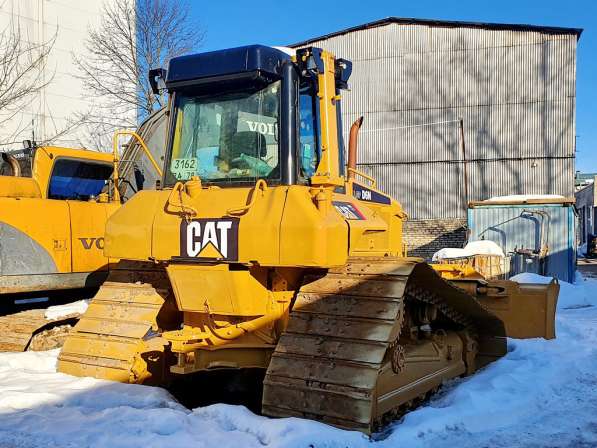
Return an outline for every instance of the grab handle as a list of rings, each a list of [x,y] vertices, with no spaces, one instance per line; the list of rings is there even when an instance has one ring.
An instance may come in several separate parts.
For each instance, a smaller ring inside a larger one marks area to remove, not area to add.
[[[265,192],[268,188],[266,181],[263,179],[258,179],[252,191],[253,191],[251,198],[248,204],[240,207],[228,209],[226,213],[229,215],[234,215],[241,214],[249,210],[254,204],[256,202],[257,196],[256,192],[259,190]]]

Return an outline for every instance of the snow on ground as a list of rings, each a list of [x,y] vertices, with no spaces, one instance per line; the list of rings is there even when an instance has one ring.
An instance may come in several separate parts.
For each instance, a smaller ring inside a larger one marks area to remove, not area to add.
[[[88,309],[89,300],[81,300],[61,305],[57,305],[48,307],[45,312],[45,318],[49,320],[53,320],[62,318],[70,315],[77,314],[82,314]]]
[[[474,376],[450,382],[426,405],[406,415],[402,421],[393,423],[374,443],[360,433],[343,431],[315,422],[297,419],[270,419],[253,414],[241,406],[216,405],[190,410],[184,408],[162,389],[67,376],[54,371],[58,351],[0,354],[0,446],[5,447],[188,447],[299,447],[303,448],[362,447],[374,448],[401,447],[592,447],[597,446],[597,294],[597,281],[578,279],[577,285],[562,283],[557,319],[557,339],[549,341],[538,339],[509,341],[509,353]],[[525,274],[518,281],[538,279]]]
[[[469,257],[476,255],[489,255],[505,257],[504,253],[500,246],[494,242],[489,240],[481,240],[477,241],[471,241],[463,248],[443,248],[433,254],[432,261],[440,261],[446,259]]]

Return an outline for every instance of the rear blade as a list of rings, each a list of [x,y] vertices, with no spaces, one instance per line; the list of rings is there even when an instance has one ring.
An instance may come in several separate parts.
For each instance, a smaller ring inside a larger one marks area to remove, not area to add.
[[[547,339],[555,339],[555,317],[557,301],[560,287],[556,279],[547,284],[520,284],[512,281],[500,280],[489,281],[474,293],[478,301],[486,308],[492,312],[504,322],[508,337],[523,339],[541,337]],[[465,280],[452,280],[451,282],[457,286],[472,292],[471,287],[473,282]]]

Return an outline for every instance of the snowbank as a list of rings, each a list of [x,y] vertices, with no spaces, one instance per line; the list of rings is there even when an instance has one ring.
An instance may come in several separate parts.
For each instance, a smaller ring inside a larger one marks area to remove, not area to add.
[[[566,198],[564,196],[552,194],[544,194],[540,195],[534,194],[527,195],[517,195],[497,196],[489,198],[486,202],[522,202],[530,200],[547,200],[556,199],[558,200]]]
[[[375,443],[359,433],[343,431],[315,422],[297,419],[270,419],[255,415],[240,406],[214,405],[191,411],[181,406],[163,389],[114,383],[88,378],[77,378],[55,372],[57,351],[37,353],[0,354],[0,446],[17,447],[38,447],[55,446],[112,448],[136,446],[159,447],[261,447],[318,448],[349,447],[385,448],[400,446],[412,448],[425,447],[556,447],[597,446],[597,306],[559,310],[557,318],[557,339],[549,341],[538,339],[509,341],[509,353],[474,376],[450,382],[429,402],[388,427]],[[597,290],[597,280],[580,280],[575,284],[562,284],[560,302],[597,304],[587,293]],[[522,280],[532,279],[526,273]]]
[[[78,314],[82,314],[88,309],[89,300],[80,300],[78,301],[62,305],[51,306],[46,309],[45,314],[45,318],[49,320],[53,320],[62,318],[71,315]]]
[[[495,242],[487,240],[481,240],[479,241],[474,241],[470,242],[463,248],[443,248],[435,253],[432,258],[433,261],[440,261],[446,259],[450,259],[468,257],[476,255],[491,255],[503,257],[505,256],[503,251]]]

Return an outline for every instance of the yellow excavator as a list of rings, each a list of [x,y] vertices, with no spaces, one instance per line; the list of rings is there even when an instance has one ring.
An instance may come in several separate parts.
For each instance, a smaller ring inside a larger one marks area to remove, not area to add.
[[[43,309],[28,309],[34,301],[55,299],[61,302],[90,297],[107,278],[110,259],[104,256],[104,232],[107,219],[119,208],[127,190],[134,189],[130,181],[118,176],[120,159],[116,145],[113,153],[49,146],[39,146],[26,141],[25,149],[1,152],[0,175],[0,309],[0,351],[21,351],[29,349],[48,349],[61,345],[68,328],[78,317],[76,312],[48,319]],[[161,170],[140,137],[137,143],[153,161],[160,174]],[[116,134],[115,144],[122,135],[140,136],[133,132],[122,131]],[[128,152],[124,160],[129,165]]]
[[[170,96],[164,170],[160,189],[139,192],[109,217],[105,234],[105,256],[119,260],[64,345],[57,364],[60,372],[132,383],[163,384],[199,372],[221,373],[259,368],[264,374],[261,410],[266,416],[297,416],[370,433],[410,408],[449,379],[470,374],[506,353],[506,337],[552,337],[558,284],[522,286],[506,281],[487,281],[466,266],[440,265],[433,267],[417,258],[406,258],[402,228],[406,216],[400,204],[377,188],[375,180],[356,169],[359,120],[352,126],[347,163],[343,144],[340,105],[351,71],[351,63],[317,47],[291,51],[256,45],[173,58],[165,69],[149,72],[154,91],[168,90]],[[205,393],[212,393],[215,384],[204,383]]]

